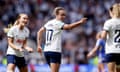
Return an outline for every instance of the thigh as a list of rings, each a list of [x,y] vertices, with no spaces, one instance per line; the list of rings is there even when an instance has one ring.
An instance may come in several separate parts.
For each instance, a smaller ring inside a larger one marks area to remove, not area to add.
[[[28,72],[28,67],[26,66],[18,68],[20,69],[20,72]]]
[[[109,62],[108,64],[107,62],[108,70],[110,72],[116,72],[116,63],[114,62]]]
[[[9,63],[7,66],[7,72],[14,72],[16,66],[14,65],[16,64]]]
[[[56,63],[61,64],[61,53],[53,52],[51,52],[50,57],[50,63]]]
[[[113,54],[106,54],[105,59],[106,64],[107,63],[111,62],[115,62],[115,55]]]
[[[51,52],[50,55],[50,62],[51,72],[59,72],[59,69],[61,61],[61,53],[53,52]]]
[[[116,58],[116,68],[117,72],[120,72],[120,54],[117,54],[115,60]]]
[[[116,61],[116,65],[119,66],[120,66],[120,54],[116,54],[115,61]]]
[[[49,52],[44,52],[44,54],[46,61],[49,65],[50,67],[50,57]]]
[[[116,54],[107,54],[106,57],[106,61],[108,68],[109,72],[115,72],[116,70],[116,61],[117,63],[116,58]]]
[[[16,67],[17,65],[19,69],[23,68],[27,66],[27,64],[24,57],[16,57]]]
[[[15,63],[15,56],[13,55],[7,55],[7,72],[14,72],[16,66]]]
[[[15,56],[16,55],[7,55],[7,64],[15,64],[16,63]]]
[[[50,63],[51,72],[59,72],[59,70],[60,64],[58,63]]]

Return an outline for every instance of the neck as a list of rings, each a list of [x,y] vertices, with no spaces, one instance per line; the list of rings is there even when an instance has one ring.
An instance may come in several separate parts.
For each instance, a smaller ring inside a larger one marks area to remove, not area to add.
[[[111,17],[114,18],[118,18],[115,16]]]
[[[118,17],[114,15],[114,16],[111,17],[113,18],[120,18],[120,17]]]
[[[18,25],[19,29],[22,30],[23,30],[24,27],[20,25]]]
[[[54,18],[57,20],[62,21],[62,20],[58,18]]]

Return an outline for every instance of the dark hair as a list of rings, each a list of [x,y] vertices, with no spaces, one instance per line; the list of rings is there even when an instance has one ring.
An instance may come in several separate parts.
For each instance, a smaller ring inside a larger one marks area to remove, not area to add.
[[[60,10],[66,10],[62,7],[56,7],[53,12],[54,15],[58,15]]]
[[[112,11],[113,10],[113,6],[111,6],[109,10]]]

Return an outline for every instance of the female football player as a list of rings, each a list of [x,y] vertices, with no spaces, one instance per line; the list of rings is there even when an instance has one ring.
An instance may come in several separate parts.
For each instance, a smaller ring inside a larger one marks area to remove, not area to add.
[[[109,11],[110,15],[112,18],[106,21],[103,28],[104,29],[102,33],[102,39],[105,39],[106,37],[106,45],[105,49],[106,55],[106,60],[108,68],[109,71],[107,72],[120,72],[120,4],[114,4],[110,9]]]
[[[57,72],[59,71],[59,67],[61,62],[61,49],[62,51],[61,42],[61,34],[62,30],[69,30],[81,25],[86,21],[86,18],[82,18],[82,19],[74,23],[70,24],[66,24],[63,22],[66,16],[66,12],[64,8],[60,7],[56,7],[54,10],[55,19],[53,19],[47,22],[44,26],[45,27],[43,27],[38,31],[37,40],[38,48],[38,52],[41,52],[42,50],[41,44],[42,38],[43,31],[44,33],[46,30],[46,41],[44,50],[44,54],[47,62],[49,65],[51,69],[51,72]]]
[[[25,49],[30,52],[33,52],[33,49],[26,46],[27,40],[27,39],[29,36],[29,31],[27,27],[26,28],[26,24],[28,24],[28,16],[25,14],[19,14],[19,15],[13,27],[10,28],[7,34],[8,38],[8,42],[7,57],[7,64],[8,62],[7,68],[7,72],[14,72],[16,66],[19,68],[20,72],[28,72],[27,65],[24,58],[24,51],[23,53],[24,49]]]
[[[99,32],[98,34],[97,32],[96,39],[97,39],[95,47],[89,52],[87,56],[88,56],[88,58],[92,57],[94,54],[98,52],[98,61],[99,59],[98,64],[98,72],[105,72],[105,68],[104,70],[105,66],[104,67],[105,59],[105,42],[102,38],[101,40],[101,32]]]

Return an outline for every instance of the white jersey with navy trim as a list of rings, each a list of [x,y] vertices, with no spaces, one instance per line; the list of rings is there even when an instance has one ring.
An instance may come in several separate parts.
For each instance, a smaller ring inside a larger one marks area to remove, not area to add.
[[[107,54],[110,53],[120,53],[120,18],[114,18],[107,20],[104,25],[104,28],[103,29],[107,31],[108,31],[107,38],[106,42],[105,51]]]
[[[44,51],[48,51],[57,52],[61,52],[62,48],[61,50],[61,36],[62,28],[64,24],[63,22],[55,19],[48,21],[44,26],[46,29],[46,41]]]
[[[19,48],[22,48],[23,46],[23,41],[29,36],[29,32],[28,28],[24,27],[24,29],[22,30],[19,29],[18,26],[13,26],[9,31],[7,35],[8,37],[13,38],[13,44]],[[8,45],[7,54],[7,55],[11,54],[9,55],[15,55],[19,57],[23,57],[24,55],[24,53],[16,50],[12,48],[9,46]]]

